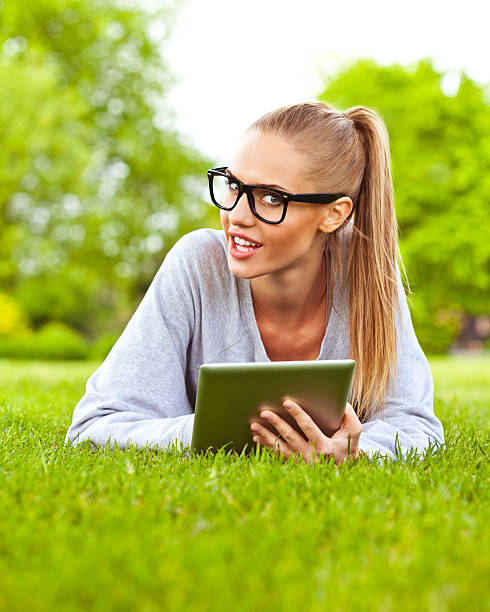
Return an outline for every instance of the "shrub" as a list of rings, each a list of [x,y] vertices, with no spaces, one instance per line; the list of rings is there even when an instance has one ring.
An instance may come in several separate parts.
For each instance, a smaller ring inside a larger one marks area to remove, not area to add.
[[[49,322],[37,332],[30,335],[0,336],[0,357],[49,360],[63,360],[86,359],[89,353],[89,344],[80,334],[61,322]]]
[[[92,345],[89,354],[90,359],[99,360],[104,360],[107,356],[120,335],[120,333],[108,333],[100,336]]]
[[[28,325],[27,318],[23,310],[16,300],[5,294],[0,292],[0,336],[4,335],[9,336],[28,335],[30,330]]]
[[[412,320],[419,343],[426,355],[446,354],[457,338],[462,326],[462,311],[455,309],[435,309],[431,305],[426,303],[420,295],[416,294],[412,296],[414,307],[412,311]]]

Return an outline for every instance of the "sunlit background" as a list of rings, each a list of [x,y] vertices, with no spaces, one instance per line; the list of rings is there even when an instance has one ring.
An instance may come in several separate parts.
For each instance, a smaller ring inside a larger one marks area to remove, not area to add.
[[[206,168],[226,164],[243,130],[260,115],[282,104],[319,99],[342,110],[361,103],[378,111],[390,133],[401,250],[413,294],[410,305],[416,333],[426,354],[489,350],[490,322],[490,76],[484,2],[411,2],[259,2],[119,2],[87,0],[0,1],[0,138],[0,356],[79,359],[104,357],[134,311],[167,252],[181,235],[199,227],[220,227],[218,211],[208,202]]]
[[[462,69],[472,79],[482,83],[490,81],[488,29],[485,0],[473,0],[463,3],[440,0],[417,0],[407,3],[386,0],[337,2],[312,0],[272,1],[250,0],[246,3],[232,1],[220,6],[194,0],[188,0],[180,10],[168,47],[167,57],[178,81],[170,93],[170,100],[177,113],[179,131],[205,152],[224,161],[232,153],[235,138],[260,115],[282,105],[315,98],[325,85],[325,80],[351,59],[369,57],[384,65],[398,63],[409,65],[424,57],[432,58],[436,69],[444,73],[441,90],[450,97],[458,91]],[[204,92],[196,105],[196,91]]]

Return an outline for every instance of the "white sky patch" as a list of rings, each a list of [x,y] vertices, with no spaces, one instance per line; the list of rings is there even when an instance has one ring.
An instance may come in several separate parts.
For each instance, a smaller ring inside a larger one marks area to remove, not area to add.
[[[470,78],[483,83],[490,82],[490,49],[487,33],[490,10],[487,0],[466,0],[463,4],[450,0],[414,0],[410,3],[384,0],[337,2],[313,0],[246,0],[229,0],[224,3],[211,3],[200,0],[188,0],[179,11],[165,54],[178,81],[168,97],[176,113],[177,128],[189,142],[214,159],[217,164],[226,164],[243,132],[255,119],[278,106],[315,99],[323,84],[319,74],[333,75],[340,64],[348,59],[370,57],[383,64],[410,64],[424,57],[432,57],[438,70],[451,72],[442,82],[445,95],[455,95],[459,82],[459,71],[464,70]]]

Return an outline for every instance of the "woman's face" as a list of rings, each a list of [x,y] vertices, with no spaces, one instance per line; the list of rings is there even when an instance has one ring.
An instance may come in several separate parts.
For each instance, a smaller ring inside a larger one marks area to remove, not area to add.
[[[307,257],[320,257],[323,250],[325,232],[318,229],[328,205],[307,204],[290,202],[283,222],[275,225],[265,223],[255,217],[250,208],[245,192],[232,211],[220,210],[220,216],[228,246],[228,264],[231,272],[238,277],[252,278],[302,265]],[[247,184],[257,184],[274,186],[290,193],[312,193],[316,190],[302,178],[309,162],[306,156],[299,154],[283,139],[275,135],[264,134],[252,129],[244,135],[228,167],[229,172],[240,181]],[[232,235],[236,233],[245,235],[249,241],[262,245],[245,255],[237,250]]]

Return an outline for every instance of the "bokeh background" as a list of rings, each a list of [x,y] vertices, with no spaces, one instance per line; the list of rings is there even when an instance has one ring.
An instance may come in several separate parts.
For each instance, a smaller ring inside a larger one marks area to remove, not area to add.
[[[206,168],[224,164],[247,125],[265,112],[283,104],[318,99],[342,110],[361,103],[378,111],[389,129],[401,251],[413,294],[411,300],[412,319],[421,346],[428,355],[490,350],[490,84],[482,39],[478,32],[485,22],[479,3],[466,2],[464,15],[450,3],[412,4],[409,13],[392,13],[397,3],[333,5],[306,0],[300,9],[290,2],[209,4],[201,2],[118,2],[111,0],[0,0],[0,357],[69,359],[104,358],[138,305],[168,251],[181,235],[201,227],[220,228],[218,210],[208,202]]]

